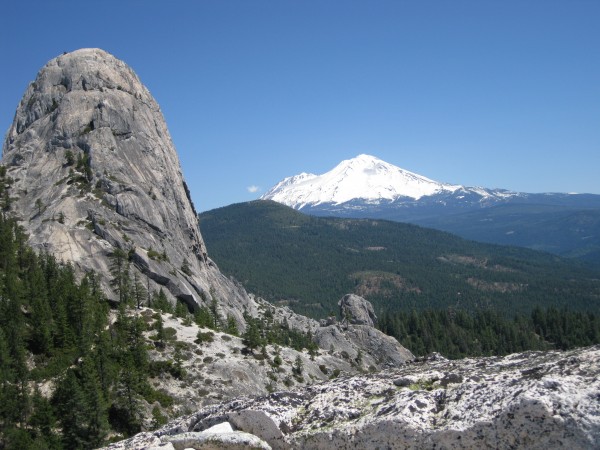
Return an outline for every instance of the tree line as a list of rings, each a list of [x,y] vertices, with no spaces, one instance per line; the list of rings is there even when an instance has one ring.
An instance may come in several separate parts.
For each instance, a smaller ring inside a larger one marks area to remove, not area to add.
[[[393,336],[417,356],[423,356],[436,351],[449,358],[454,359],[465,357],[502,355],[529,350],[543,350],[558,349],[563,350],[600,343],[600,315],[594,312],[581,312],[551,307],[547,308],[536,307],[529,315],[517,314],[510,318],[492,310],[481,310],[470,312],[460,309],[431,309],[420,311],[382,313],[379,320],[379,326],[382,331]]]

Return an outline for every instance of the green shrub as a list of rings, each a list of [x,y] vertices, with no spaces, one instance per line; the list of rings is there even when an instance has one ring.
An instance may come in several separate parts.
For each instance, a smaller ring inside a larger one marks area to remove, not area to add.
[[[175,341],[177,336],[177,332],[174,328],[170,327],[166,327],[165,329],[164,327],[164,339],[167,341]]]
[[[159,407],[155,405],[152,410],[152,429],[156,429],[166,424],[168,420],[167,416],[163,415]]]
[[[200,330],[201,331],[198,331],[195,343],[200,344],[206,343],[210,343],[214,341],[214,337],[215,335],[213,332],[209,331],[208,332],[204,332]]]
[[[154,389],[148,384],[143,391],[143,396],[146,401],[151,404],[157,401],[164,407],[169,407],[173,405],[174,399],[164,391]]]

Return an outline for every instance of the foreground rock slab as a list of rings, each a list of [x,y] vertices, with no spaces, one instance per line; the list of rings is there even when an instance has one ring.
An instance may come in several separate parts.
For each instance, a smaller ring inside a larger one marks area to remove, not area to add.
[[[189,432],[202,433],[216,425],[229,424],[234,431],[249,433],[272,448],[336,449],[375,448],[408,449],[436,448],[455,449],[547,449],[552,448],[591,449],[600,447],[600,346],[564,352],[529,352],[501,357],[479,358],[450,361],[438,356],[409,364],[402,368],[372,374],[341,378],[292,392],[279,392],[265,397],[240,399],[206,407],[196,413],[179,419],[152,433],[142,433],[129,440],[111,445],[110,449],[139,449],[163,445]]]

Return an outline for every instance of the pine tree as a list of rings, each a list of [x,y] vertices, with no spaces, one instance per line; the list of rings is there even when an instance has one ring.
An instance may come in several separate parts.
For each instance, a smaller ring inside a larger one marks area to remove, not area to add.
[[[165,343],[165,338],[164,323],[162,318],[162,314],[158,313],[157,314],[157,318],[155,323],[156,335],[156,339],[162,348],[163,347]]]
[[[298,376],[302,374],[304,365],[301,357],[299,356],[301,355],[297,355],[293,366],[293,372]]]
[[[124,432],[128,435],[132,435],[140,431],[141,427],[141,420],[140,397],[138,392],[141,391],[138,374],[133,355],[129,353],[122,355],[117,386],[117,394],[114,402],[112,406],[113,414],[113,425],[116,429]]]
[[[62,441],[65,448],[74,449],[86,448],[86,425],[84,421],[84,416],[81,412],[82,406],[85,405],[85,397],[80,386],[74,370],[69,369],[58,386],[53,397],[53,402],[57,411],[62,431]]]
[[[28,288],[28,296],[30,304],[31,314],[30,318],[31,326],[30,347],[33,352],[49,355],[52,349],[52,314],[47,295],[47,288],[44,275],[39,264],[36,264],[30,273],[28,279],[29,283]]]
[[[138,275],[137,271],[134,272],[133,289],[133,295],[137,309],[141,309],[142,305],[144,301],[147,297],[147,293]]]
[[[2,328],[0,326],[0,425],[0,429],[6,428],[16,420],[19,416],[18,412],[19,406],[16,400],[16,380],[13,369],[13,362],[9,351],[9,347]]]
[[[29,425],[38,441],[46,444],[45,448],[55,448],[58,443],[58,438],[55,434],[56,420],[53,409],[50,402],[44,397],[40,393],[38,389],[35,389],[32,398],[32,406],[33,412],[29,419]]]
[[[165,313],[173,313],[173,308],[168,299],[162,288],[160,288],[159,292],[154,291],[153,296],[152,304],[154,309],[159,310]]]
[[[141,383],[145,382],[148,365],[148,354],[143,333],[145,330],[145,323],[141,317],[135,317],[132,323],[133,327],[131,334],[131,340],[130,351],[133,355],[133,356],[140,382]]]
[[[119,295],[119,301],[123,304],[129,304],[131,297],[131,283],[129,267],[128,253],[117,247],[110,256],[111,261],[109,269],[112,276],[111,285]]]
[[[237,336],[239,335],[239,331],[237,327],[237,324],[234,317],[232,315],[228,315],[227,318],[227,325],[225,330],[224,331],[228,334],[235,335],[233,336]]]
[[[116,376],[115,352],[113,344],[110,337],[110,331],[102,331],[97,337],[94,344],[94,350],[92,354],[100,387],[103,395],[105,399],[108,399],[110,387],[114,384]]]
[[[183,301],[178,300],[176,303],[175,308],[175,316],[177,317],[184,318],[188,316],[189,315],[189,311],[187,307],[183,302]]]
[[[210,311],[206,306],[201,306],[195,311],[194,315],[194,319],[197,325],[208,328],[214,329],[214,322],[211,315]]]
[[[94,448],[100,446],[104,440],[109,428],[107,408],[93,360],[89,358],[85,358],[81,367],[82,377],[82,389],[84,400],[82,407],[86,431],[86,439],[90,447]]]
[[[216,299],[211,293],[212,299],[210,306],[210,312],[212,320],[213,323],[211,328],[215,330],[219,330],[221,321],[220,316],[218,310],[218,304]]]
[[[29,377],[29,372],[26,362],[26,352],[24,336],[25,325],[21,311],[20,289],[16,278],[5,276],[4,283],[4,292],[5,296],[0,303],[0,315],[4,332],[4,338],[7,349],[11,383],[5,387],[5,399],[7,403],[3,405],[4,413],[9,421],[15,423],[23,423],[29,408],[29,398],[27,385]]]
[[[258,319],[253,318],[249,316],[246,316],[246,330],[242,336],[244,345],[252,352],[255,349],[261,346],[263,343],[262,335]]]
[[[174,369],[173,374],[176,378],[181,379],[185,378],[186,372],[183,366],[183,356],[182,352],[181,345],[176,345],[180,343],[176,343],[173,357],[174,361]]]

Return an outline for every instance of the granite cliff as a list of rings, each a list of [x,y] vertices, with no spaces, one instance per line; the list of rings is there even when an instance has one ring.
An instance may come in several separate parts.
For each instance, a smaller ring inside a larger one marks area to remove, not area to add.
[[[241,323],[242,305],[254,313],[255,306],[243,289],[223,277],[207,256],[206,249],[198,228],[196,213],[181,171],[179,161],[158,104],[131,69],[123,62],[100,49],[83,49],[57,57],[46,64],[28,87],[19,105],[3,146],[3,162],[14,181],[11,193],[12,207],[29,233],[31,246],[49,252],[83,270],[93,269],[103,275],[103,286],[108,295],[117,298],[109,284],[109,255],[117,248],[126,251],[143,280],[154,290],[162,286],[171,298],[183,301],[192,309],[207,299],[211,293],[220,299],[223,313],[232,315]]]

